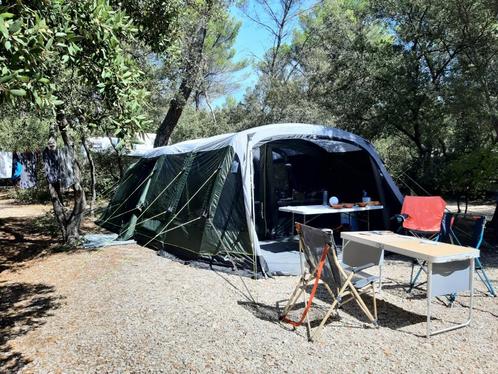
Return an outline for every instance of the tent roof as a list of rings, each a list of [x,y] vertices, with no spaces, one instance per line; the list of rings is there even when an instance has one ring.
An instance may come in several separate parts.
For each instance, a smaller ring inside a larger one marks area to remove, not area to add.
[[[380,171],[393,191],[399,202],[403,202],[403,196],[387,171],[383,163],[372,144],[363,138],[351,133],[334,127],[297,123],[286,123],[282,124],[274,124],[251,128],[237,133],[229,133],[206,138],[190,140],[168,146],[160,147],[145,152],[135,151],[129,155],[147,158],[154,158],[164,155],[215,150],[229,146],[233,147],[234,151],[244,164],[249,150],[260,144],[273,141],[287,139],[302,139],[311,141],[330,152],[343,152],[360,149],[364,150],[370,155],[377,165]],[[250,188],[245,171],[243,177],[246,184],[245,189],[247,194]]]
[[[143,152],[139,151],[132,152],[130,156],[137,156],[147,158],[153,158],[169,154],[178,154],[199,151],[207,151],[221,148],[229,145],[244,144],[249,141],[253,146],[262,143],[280,139],[312,139],[313,142],[330,151],[342,151],[359,150],[355,148],[344,146],[344,143],[337,143],[337,141],[344,142],[363,148],[371,147],[370,143],[358,136],[337,128],[318,125],[295,123],[287,123],[283,124],[274,124],[251,128],[240,132],[223,134],[205,138],[189,140],[171,145],[156,148],[152,150]],[[336,146],[326,145],[324,139],[335,140]]]

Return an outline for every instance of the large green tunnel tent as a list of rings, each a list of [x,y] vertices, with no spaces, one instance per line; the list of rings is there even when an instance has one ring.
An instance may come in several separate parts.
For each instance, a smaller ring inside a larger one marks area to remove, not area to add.
[[[402,196],[372,145],[361,137],[332,127],[303,124],[276,124],[252,128],[241,132],[188,141],[147,151],[126,172],[107,208],[98,223],[124,239],[133,238],[144,246],[167,251],[184,258],[205,259],[235,262],[239,266],[258,269],[271,273],[293,273],[275,261],[276,251],[265,249],[265,244],[278,242],[279,238],[289,237],[292,225],[290,215],[277,211],[281,205],[303,205],[321,202],[321,191],[325,190],[345,201],[359,201],[364,191],[384,205],[384,209],[375,213],[370,220],[371,228],[383,229],[389,226],[388,217],[400,210]],[[316,221],[324,227],[333,227],[333,222],[326,222]],[[295,247],[289,248],[283,251],[295,251]],[[335,214],[324,219],[334,219]]]

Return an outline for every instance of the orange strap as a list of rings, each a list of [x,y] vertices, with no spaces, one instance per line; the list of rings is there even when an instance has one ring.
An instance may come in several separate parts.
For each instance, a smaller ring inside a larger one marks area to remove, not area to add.
[[[310,294],[310,297],[302,315],[298,322],[290,320],[285,315],[280,317],[281,321],[288,323],[295,327],[300,326],[303,322],[311,307],[319,282],[323,268],[330,246],[326,244],[323,249],[323,252],[318,265],[316,269],[316,276],[312,290]]]

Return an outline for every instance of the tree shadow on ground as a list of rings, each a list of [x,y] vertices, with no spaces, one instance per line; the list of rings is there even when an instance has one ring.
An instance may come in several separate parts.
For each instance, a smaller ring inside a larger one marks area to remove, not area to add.
[[[43,284],[15,283],[2,282],[0,285],[0,372],[4,373],[17,372],[31,361],[21,353],[14,350],[9,341],[26,334],[44,324],[46,317],[51,316],[51,311],[60,307],[60,298],[54,295],[54,287]]]
[[[26,262],[42,256],[48,253],[58,244],[57,237],[58,234],[51,225],[49,218],[41,217],[28,218],[10,217],[0,219],[0,273],[6,270],[15,270],[25,265]]]

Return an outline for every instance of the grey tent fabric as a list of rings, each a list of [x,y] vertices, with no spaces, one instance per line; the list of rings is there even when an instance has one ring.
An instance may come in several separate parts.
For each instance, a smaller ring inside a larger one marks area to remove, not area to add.
[[[12,163],[13,159],[12,154],[11,152],[0,152],[0,179],[4,179],[11,178],[12,174]]]

